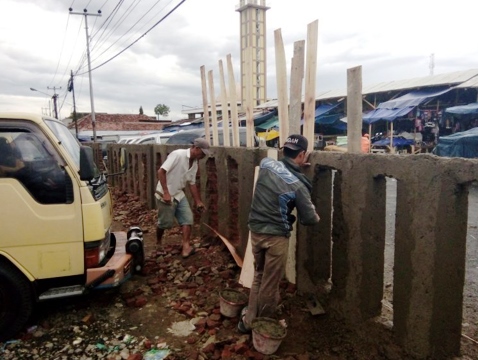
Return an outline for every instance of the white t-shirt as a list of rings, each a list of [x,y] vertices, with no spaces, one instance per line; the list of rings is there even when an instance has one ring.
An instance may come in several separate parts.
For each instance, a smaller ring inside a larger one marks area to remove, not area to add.
[[[190,149],[179,149],[170,153],[165,161],[160,167],[166,171],[167,184],[170,196],[178,201],[180,201],[185,195],[183,190],[187,183],[195,184],[198,167],[197,160],[193,161],[191,168],[189,168],[190,153]],[[157,184],[156,191],[162,194],[164,193],[160,181],[158,181]],[[161,197],[156,192],[156,198]]]

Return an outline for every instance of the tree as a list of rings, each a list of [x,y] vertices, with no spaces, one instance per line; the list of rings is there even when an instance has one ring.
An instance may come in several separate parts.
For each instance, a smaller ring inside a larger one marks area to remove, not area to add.
[[[139,113],[141,115],[143,115],[144,114],[142,106],[140,106]]]
[[[169,107],[164,104],[158,104],[154,109],[155,114],[158,116],[158,121],[159,119],[159,115],[164,116],[168,116],[170,109]]]

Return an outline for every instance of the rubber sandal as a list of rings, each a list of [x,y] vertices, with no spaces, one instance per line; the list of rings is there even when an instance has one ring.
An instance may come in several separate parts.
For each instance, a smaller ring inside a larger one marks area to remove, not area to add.
[[[195,248],[193,247],[189,253],[185,255],[182,255],[182,258],[185,259],[186,259],[195,254],[196,252]]]

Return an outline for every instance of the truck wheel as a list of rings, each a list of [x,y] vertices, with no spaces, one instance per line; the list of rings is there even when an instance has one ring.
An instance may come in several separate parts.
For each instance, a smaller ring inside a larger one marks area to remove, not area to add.
[[[32,311],[33,304],[32,293],[27,279],[15,268],[9,264],[0,261],[0,341],[4,341],[10,339],[16,335],[26,323]]]

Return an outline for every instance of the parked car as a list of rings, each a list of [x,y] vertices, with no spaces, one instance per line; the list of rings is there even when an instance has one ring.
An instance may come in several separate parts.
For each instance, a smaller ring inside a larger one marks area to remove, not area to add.
[[[132,144],[165,144],[166,142],[175,132],[161,132],[159,133],[149,134],[141,136],[135,139],[130,142]]]
[[[180,131],[173,134],[166,142],[166,144],[185,145],[191,145],[196,138],[201,137],[205,137],[205,128],[198,128],[200,129],[195,129]],[[247,146],[247,132],[245,127],[239,127],[239,138],[240,146]],[[224,145],[223,136],[223,128],[218,128],[218,135],[219,145],[222,146]],[[259,140],[256,134],[254,134],[254,145],[256,148],[259,144]],[[230,141],[231,146],[233,141],[232,130],[232,126],[229,129]],[[212,146],[212,138],[213,140],[212,129],[210,131],[210,143]]]

